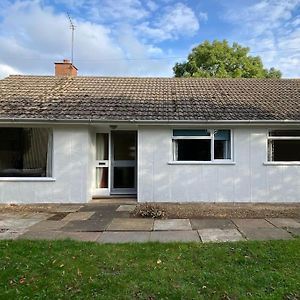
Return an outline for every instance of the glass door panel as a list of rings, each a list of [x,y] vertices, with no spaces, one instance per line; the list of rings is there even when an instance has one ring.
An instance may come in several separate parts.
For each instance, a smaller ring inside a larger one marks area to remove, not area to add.
[[[136,194],[136,146],[137,140],[135,131],[113,131],[112,134],[112,175],[111,184],[112,182],[111,192],[114,194]]]

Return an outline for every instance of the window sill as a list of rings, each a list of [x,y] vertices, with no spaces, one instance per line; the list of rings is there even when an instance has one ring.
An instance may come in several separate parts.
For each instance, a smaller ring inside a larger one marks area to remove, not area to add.
[[[50,177],[0,177],[0,183],[1,181],[8,182],[55,182],[56,180],[56,178]]]
[[[300,162],[296,161],[292,161],[290,162],[264,162],[263,165],[268,166],[300,166]]]
[[[235,165],[236,163],[232,161],[171,161],[167,163],[170,165]]]

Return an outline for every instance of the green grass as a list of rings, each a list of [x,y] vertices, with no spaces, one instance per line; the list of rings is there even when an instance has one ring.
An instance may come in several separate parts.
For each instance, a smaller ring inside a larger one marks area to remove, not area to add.
[[[300,299],[300,239],[289,241],[249,242],[214,244],[163,244],[155,243],[139,244],[105,245],[67,241],[0,241],[0,299],[7,299],[141,299],[295,299]]]

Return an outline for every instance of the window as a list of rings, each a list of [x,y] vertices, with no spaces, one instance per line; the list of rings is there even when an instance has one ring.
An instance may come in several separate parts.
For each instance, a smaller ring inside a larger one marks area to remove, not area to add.
[[[52,137],[50,129],[40,128],[0,128],[0,177],[47,177],[51,176],[51,163]]]
[[[295,161],[300,161],[300,130],[273,130],[269,132],[268,139],[268,161],[280,162]]]
[[[96,133],[96,188],[108,188],[108,167],[109,147],[109,137],[108,133]]]
[[[204,161],[227,160],[231,160],[231,131],[222,129],[223,130],[208,129],[194,130],[173,129],[173,159],[176,161]]]

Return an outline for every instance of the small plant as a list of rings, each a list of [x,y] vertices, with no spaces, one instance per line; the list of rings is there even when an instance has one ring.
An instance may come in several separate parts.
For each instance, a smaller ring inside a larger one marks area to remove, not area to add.
[[[165,218],[166,216],[166,211],[156,204],[145,203],[137,206],[133,213],[134,213],[135,216],[140,216],[146,218]]]

